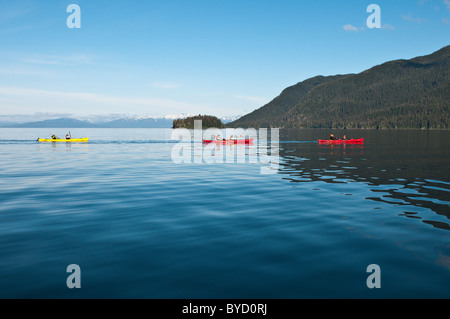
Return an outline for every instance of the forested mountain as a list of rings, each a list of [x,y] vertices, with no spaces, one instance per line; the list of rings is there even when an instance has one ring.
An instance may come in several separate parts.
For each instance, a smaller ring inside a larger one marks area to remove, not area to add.
[[[385,63],[358,74],[352,74],[312,78],[285,89],[278,97],[259,109],[227,125],[231,127],[286,127],[309,128],[449,128],[450,110],[450,45],[432,54],[408,60],[398,60]]]

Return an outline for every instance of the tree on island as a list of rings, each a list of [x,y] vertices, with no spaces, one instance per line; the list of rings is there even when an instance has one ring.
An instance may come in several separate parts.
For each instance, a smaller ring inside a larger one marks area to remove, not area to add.
[[[183,119],[177,119],[173,120],[173,128],[181,128],[194,129],[194,120],[202,120],[202,128],[206,129],[207,128],[225,128],[225,126],[220,119],[214,116],[206,115],[195,115],[197,116],[187,117]]]

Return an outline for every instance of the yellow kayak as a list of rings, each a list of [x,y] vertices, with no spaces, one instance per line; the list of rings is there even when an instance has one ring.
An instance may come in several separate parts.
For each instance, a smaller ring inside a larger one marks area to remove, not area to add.
[[[88,142],[88,138],[87,137],[85,138],[80,138],[62,139],[49,139],[39,138],[38,141],[41,142]]]

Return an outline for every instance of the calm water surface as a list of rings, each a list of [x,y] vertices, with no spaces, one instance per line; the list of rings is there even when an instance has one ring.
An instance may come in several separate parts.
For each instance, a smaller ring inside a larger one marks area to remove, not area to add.
[[[0,129],[0,298],[450,298],[450,131],[406,131],[346,130],[347,136],[366,138],[364,145],[321,146],[316,141],[329,135],[328,130],[280,130],[279,165],[272,174],[262,174],[261,168],[268,165],[251,159],[261,155],[256,145],[244,146],[219,146],[211,150],[200,144],[195,149],[214,155],[214,163],[175,163],[172,154],[178,142],[171,140],[171,129],[71,129],[73,137],[90,136],[89,144],[56,144],[35,142],[37,137],[47,137],[51,132],[63,137],[67,132],[56,129]],[[68,289],[66,266],[77,263],[81,269],[81,289]],[[375,263],[381,268],[381,289],[368,289],[366,267]],[[220,163],[220,156],[242,151],[248,160],[243,162]],[[334,131],[340,137],[344,132]]]

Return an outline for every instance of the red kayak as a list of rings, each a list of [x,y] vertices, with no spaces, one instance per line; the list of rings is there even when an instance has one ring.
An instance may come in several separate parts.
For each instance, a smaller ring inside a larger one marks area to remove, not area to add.
[[[361,139],[354,139],[340,140],[342,139],[336,140],[322,140],[320,139],[318,140],[319,144],[363,144],[364,142],[364,138],[359,138]]]
[[[250,144],[253,142],[253,138],[248,139],[232,140],[231,139],[225,140],[203,140],[203,143],[207,144],[211,143],[222,144]]]

